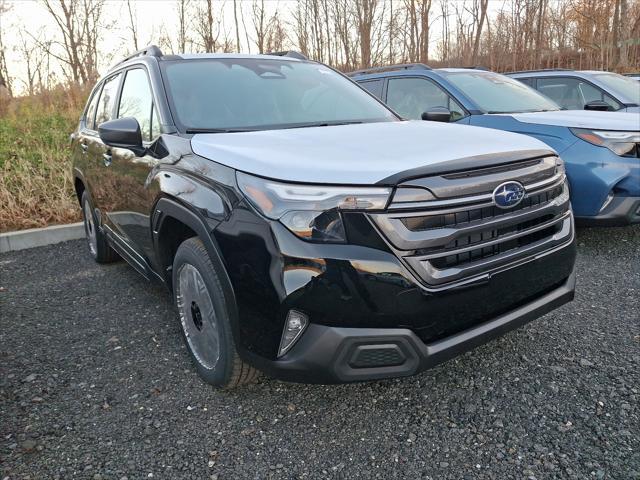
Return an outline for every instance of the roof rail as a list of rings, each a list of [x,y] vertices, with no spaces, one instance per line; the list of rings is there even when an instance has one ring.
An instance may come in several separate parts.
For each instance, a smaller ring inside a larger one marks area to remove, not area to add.
[[[400,70],[410,70],[414,69],[421,70],[432,70],[432,68],[427,65],[423,63],[406,63],[404,64],[398,64],[385,66],[373,67],[358,70],[345,74],[348,76],[353,76],[366,74],[371,73],[387,71]]]
[[[298,59],[303,60],[308,60],[308,57],[307,57],[303,54],[297,51],[289,50],[285,51],[273,52],[268,52],[264,54],[266,55],[279,56],[284,56]]]
[[[452,67],[442,67],[445,68],[453,68],[468,69],[472,69],[485,71],[489,71],[489,68],[479,65],[475,66],[470,66]]]
[[[114,65],[115,66],[119,65],[127,61],[140,56],[145,56],[162,57],[163,54],[159,47],[155,45],[150,45],[133,53],[126,57],[122,60]]]
[[[528,73],[548,72],[559,71],[572,71],[572,69],[560,68],[550,68],[548,69],[539,69],[527,70],[515,71],[505,72],[505,74],[509,74]]]

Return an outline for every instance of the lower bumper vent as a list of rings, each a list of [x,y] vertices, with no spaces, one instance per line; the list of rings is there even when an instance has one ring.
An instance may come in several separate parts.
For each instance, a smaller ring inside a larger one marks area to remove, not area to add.
[[[403,364],[406,358],[398,345],[392,344],[380,344],[376,345],[360,345],[356,347],[348,364],[353,368],[368,368],[392,366],[397,366]]]

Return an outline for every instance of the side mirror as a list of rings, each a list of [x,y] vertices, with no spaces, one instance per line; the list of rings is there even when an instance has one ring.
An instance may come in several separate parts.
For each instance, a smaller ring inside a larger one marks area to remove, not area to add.
[[[134,117],[124,117],[104,122],[98,126],[99,136],[104,143],[109,146],[124,148],[132,150],[137,155],[143,154],[145,149],[142,145],[142,137],[139,123]]]
[[[589,102],[584,106],[584,110],[601,111],[608,111],[612,108],[611,107],[608,103],[598,100],[593,101]]]
[[[434,107],[425,112],[421,116],[422,120],[444,122],[450,122],[451,118],[451,112],[447,108],[443,107]]]

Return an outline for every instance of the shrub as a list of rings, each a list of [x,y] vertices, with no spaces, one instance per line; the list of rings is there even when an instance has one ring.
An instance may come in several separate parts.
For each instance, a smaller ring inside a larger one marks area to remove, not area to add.
[[[78,87],[57,89],[33,96],[1,100],[0,116],[0,231],[6,231],[43,226],[80,220],[80,214],[72,180],[69,136],[76,126],[88,92]]]

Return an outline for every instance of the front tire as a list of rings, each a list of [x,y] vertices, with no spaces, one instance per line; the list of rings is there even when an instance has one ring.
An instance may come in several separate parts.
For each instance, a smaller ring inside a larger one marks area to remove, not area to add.
[[[175,303],[178,311],[185,343],[199,375],[205,382],[220,388],[231,388],[254,381],[257,377],[258,371],[241,360],[236,350],[232,335],[226,296],[222,287],[219,277],[201,240],[197,238],[192,238],[183,242],[178,249],[173,262],[172,276]]]
[[[81,198],[82,209],[85,233],[89,248],[89,252],[96,262],[101,263],[109,263],[115,261],[119,258],[117,254],[109,245],[105,235],[98,226],[98,220],[94,209],[88,194],[85,190]]]

